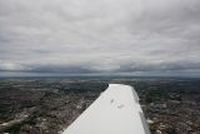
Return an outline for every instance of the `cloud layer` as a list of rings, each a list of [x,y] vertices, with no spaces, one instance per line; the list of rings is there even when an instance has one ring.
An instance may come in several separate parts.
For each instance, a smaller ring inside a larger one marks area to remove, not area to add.
[[[102,72],[122,72],[176,70],[199,70],[200,68],[200,13],[200,0],[106,0],[42,0],[38,1],[32,0],[0,0],[0,70],[5,71],[51,72],[81,73]]]

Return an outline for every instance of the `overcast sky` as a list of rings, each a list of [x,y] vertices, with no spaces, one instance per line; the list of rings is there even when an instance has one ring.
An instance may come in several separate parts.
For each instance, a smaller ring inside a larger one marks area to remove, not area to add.
[[[200,74],[200,0],[0,0],[0,68],[1,72],[29,72],[82,73],[90,73],[141,72],[185,72],[188,74],[191,72]]]

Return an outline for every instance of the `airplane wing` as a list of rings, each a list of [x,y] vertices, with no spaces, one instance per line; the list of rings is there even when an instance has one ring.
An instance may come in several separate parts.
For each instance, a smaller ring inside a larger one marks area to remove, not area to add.
[[[98,99],[91,104],[88,109],[86,109],[62,134],[150,134],[150,132],[145,119],[143,115],[143,112],[141,108],[139,103],[139,99],[136,92],[135,91],[131,86],[119,84],[109,84],[109,87],[100,95]]]

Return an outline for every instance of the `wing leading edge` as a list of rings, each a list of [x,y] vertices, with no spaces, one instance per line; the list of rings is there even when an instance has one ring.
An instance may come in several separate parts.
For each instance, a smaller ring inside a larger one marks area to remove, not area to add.
[[[141,108],[139,103],[139,99],[136,92],[135,91],[131,86],[119,84],[109,84],[109,87],[101,94],[97,100],[93,102],[94,103],[80,115],[63,133],[64,134],[150,134],[148,126],[145,119],[143,115],[143,112]]]

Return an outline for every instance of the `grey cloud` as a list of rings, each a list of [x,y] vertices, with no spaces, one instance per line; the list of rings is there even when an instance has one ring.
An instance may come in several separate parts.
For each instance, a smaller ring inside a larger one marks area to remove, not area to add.
[[[58,0],[54,1],[44,0],[39,1],[29,0],[21,0],[17,1],[13,0],[0,0],[0,70],[8,71],[49,72],[82,73],[128,72],[143,71],[168,70],[181,70],[200,69],[200,64],[199,60],[200,54],[200,22],[200,0],[153,0],[149,1],[143,0],[107,0],[103,1],[95,0]]]

